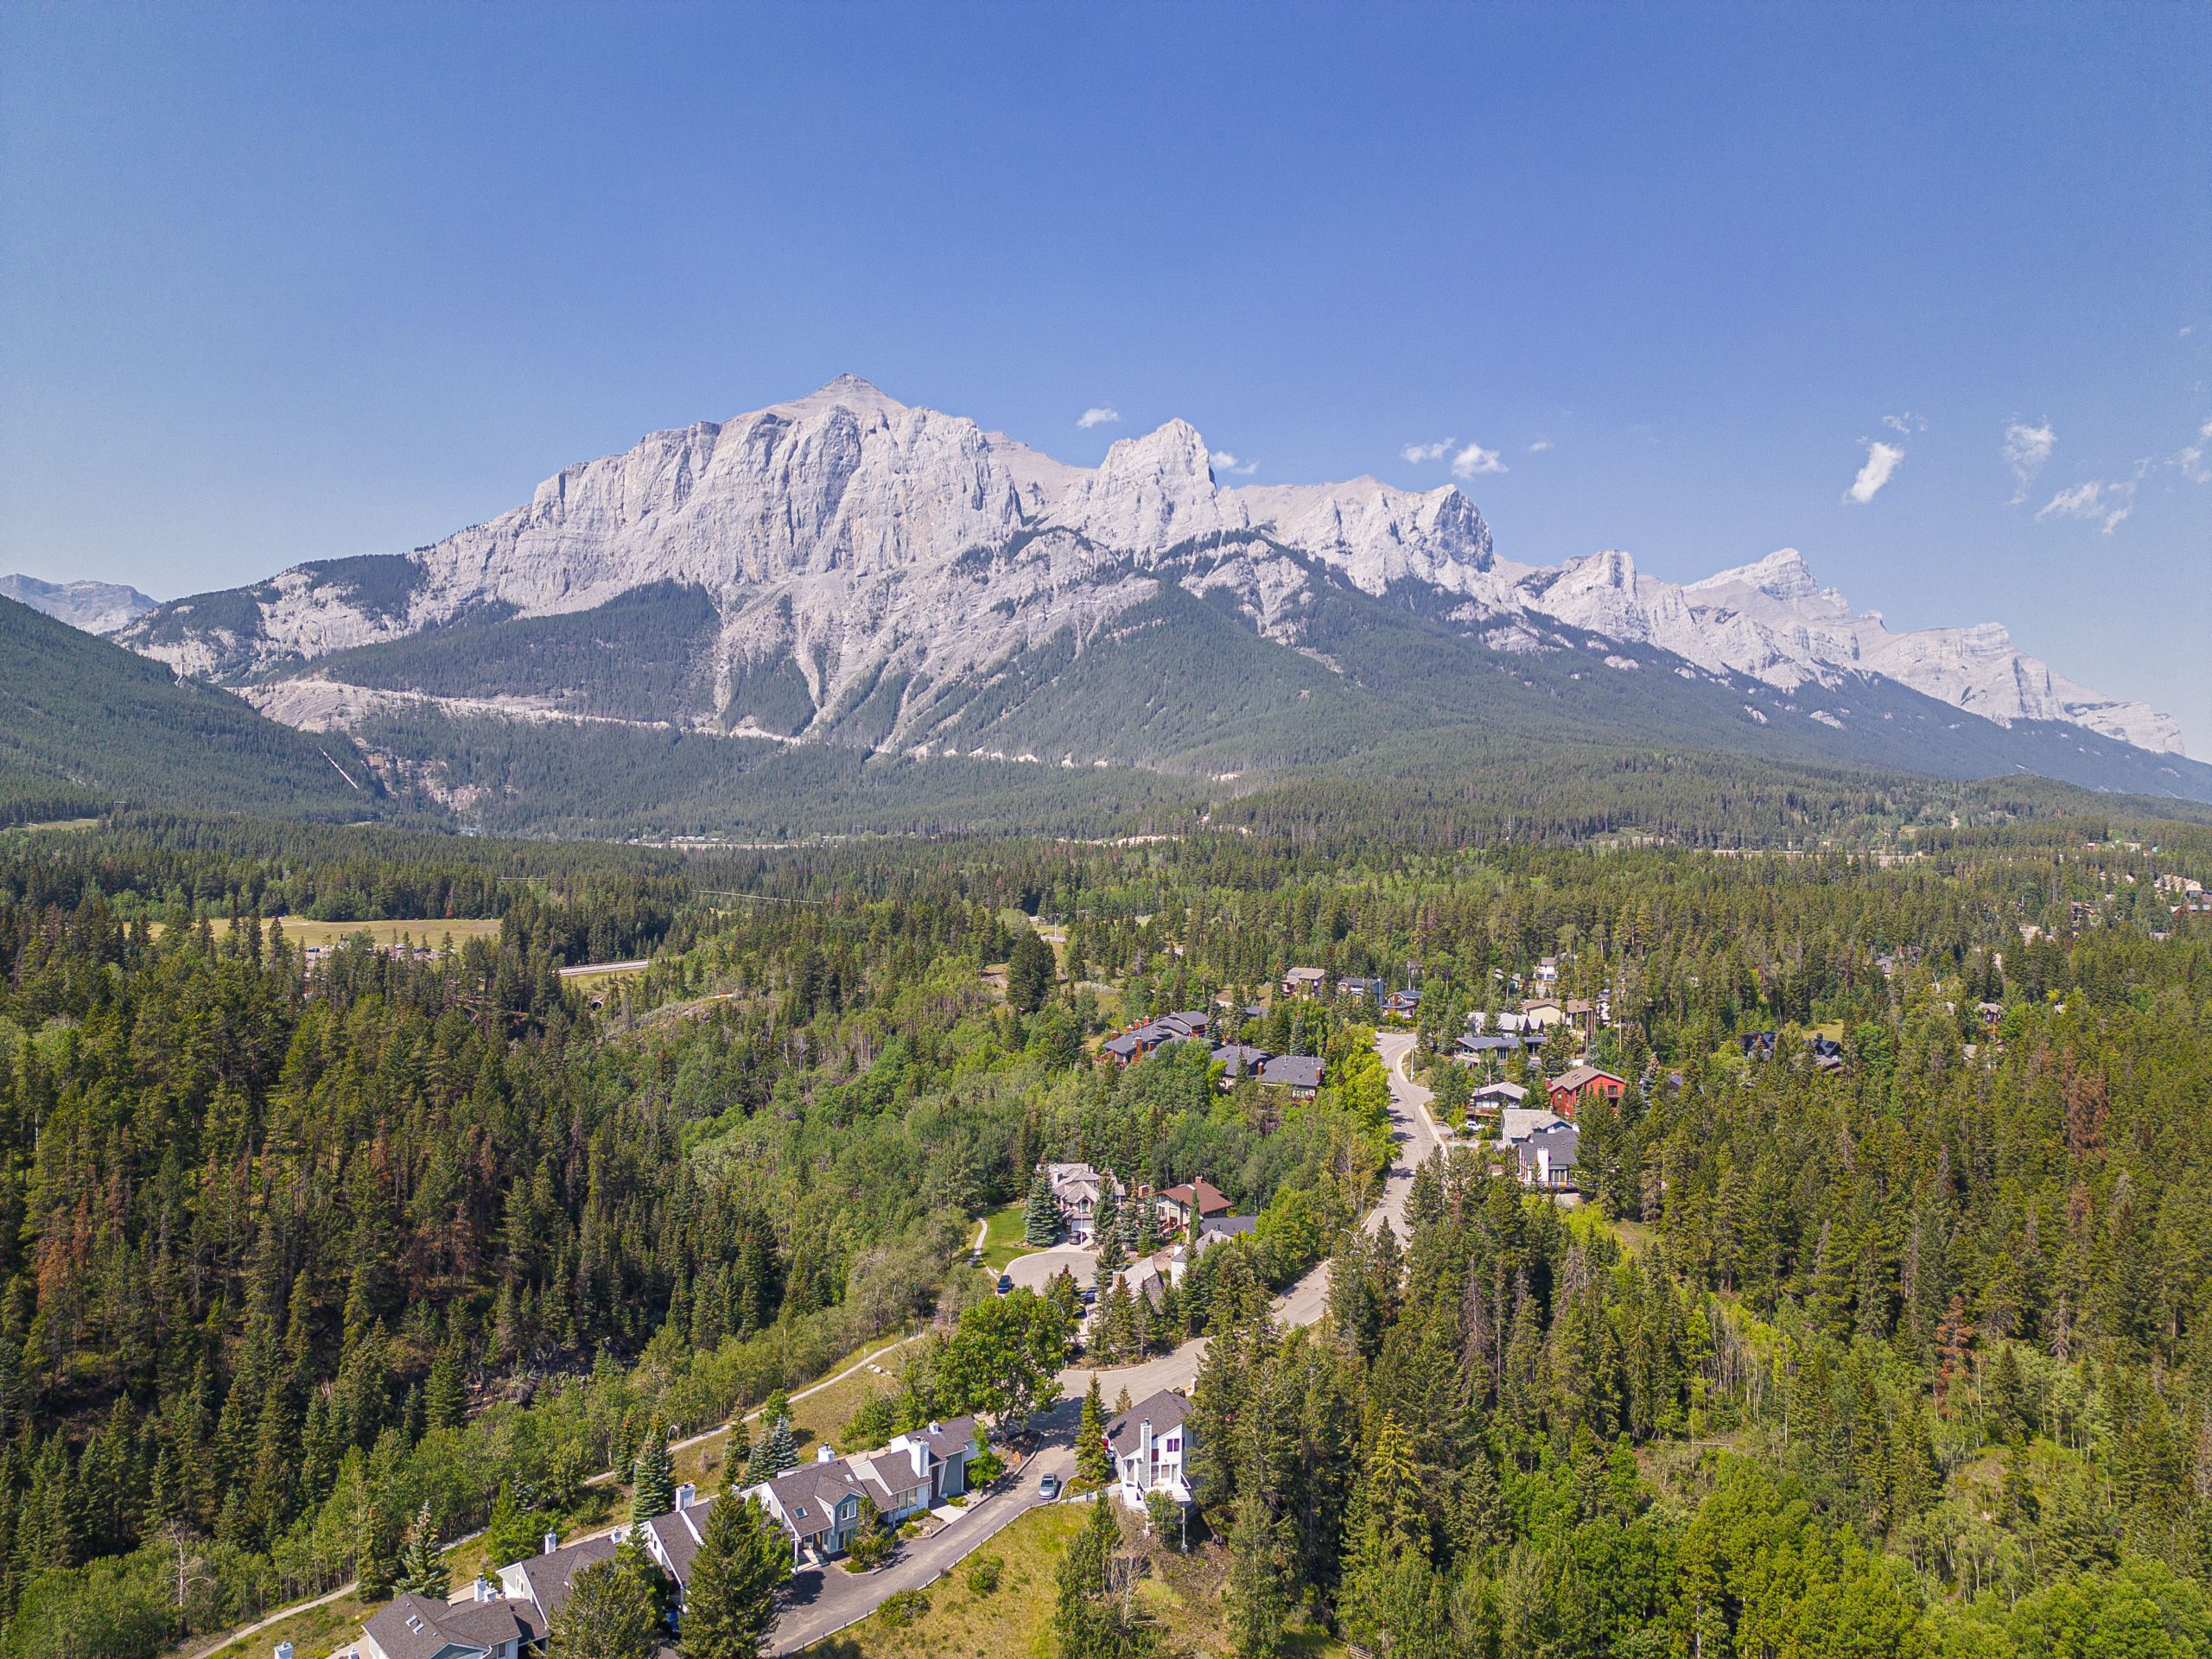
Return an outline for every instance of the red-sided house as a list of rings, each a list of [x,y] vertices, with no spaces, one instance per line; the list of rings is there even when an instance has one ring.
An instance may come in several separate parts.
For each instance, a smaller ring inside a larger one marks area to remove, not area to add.
[[[1549,1083],[1548,1089],[1550,1108],[1562,1117],[1572,1120],[1581,1104],[1592,1101],[1602,1101],[1617,1106],[1626,1085],[1624,1080],[1606,1071],[1585,1065],[1578,1065]]]

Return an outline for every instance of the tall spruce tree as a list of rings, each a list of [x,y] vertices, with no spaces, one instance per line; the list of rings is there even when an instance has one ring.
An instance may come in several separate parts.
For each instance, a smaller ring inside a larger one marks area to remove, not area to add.
[[[1041,1248],[1049,1246],[1056,1241],[1060,1228],[1058,1206],[1052,1194],[1050,1181],[1041,1167],[1033,1173],[1025,1211],[1025,1241],[1031,1245]]]
[[[674,1505],[673,1464],[664,1433],[656,1425],[641,1442],[632,1463],[632,1519],[643,1521],[670,1513]]]
[[[1077,1449],[1077,1475],[1096,1486],[1103,1486],[1111,1473],[1111,1456],[1105,1442],[1106,1416],[1099,1382],[1096,1372],[1092,1374],[1082,1406]]]
[[[782,1530],[775,1527],[756,1501],[731,1496],[718,1499],[711,1509],[703,1536],[690,1568],[681,1630],[683,1649],[689,1659],[757,1659],[776,1613],[775,1592],[791,1577],[791,1551]]]
[[[399,1569],[393,1584],[396,1590],[442,1600],[450,1592],[450,1580],[429,1503],[425,1503],[419,1511],[411,1536],[399,1557]]]

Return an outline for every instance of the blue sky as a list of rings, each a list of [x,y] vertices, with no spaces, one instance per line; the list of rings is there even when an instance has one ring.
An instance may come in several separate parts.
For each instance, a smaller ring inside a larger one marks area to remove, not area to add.
[[[1456,457],[1505,555],[1544,563],[1616,545],[1676,580],[1796,545],[1821,576],[1901,627],[1995,620],[2075,678],[2166,708],[2212,758],[2212,8],[368,8],[34,7],[0,3],[0,569],[130,581],[161,596],[249,580],[302,559],[408,549],[509,507],[558,466],[861,372],[901,398],[971,415],[1074,462],[1178,414],[1271,482],[1374,474],[1413,486],[1447,481]],[[1871,499],[1848,499],[1875,442],[1903,453]]]

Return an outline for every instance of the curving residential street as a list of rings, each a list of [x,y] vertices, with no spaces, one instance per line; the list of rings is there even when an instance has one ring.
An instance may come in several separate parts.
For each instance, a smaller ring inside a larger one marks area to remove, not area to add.
[[[1164,1388],[1187,1389],[1194,1384],[1207,1342],[1203,1337],[1139,1365],[1097,1369],[1071,1367],[1060,1373],[1063,1402],[1032,1421],[1044,1443],[1009,1487],[981,1502],[941,1533],[906,1548],[894,1563],[869,1574],[849,1574],[839,1567],[806,1569],[795,1575],[787,1607],[771,1634],[767,1651],[776,1655],[793,1653],[865,1618],[894,1592],[931,1583],[1041,1500],[1036,1491],[1044,1473],[1071,1474],[1080,1401],[1095,1374],[1110,1402],[1123,1389],[1136,1401]],[[1402,1234],[1414,1170],[1440,1144],[1437,1125],[1428,1111],[1431,1090],[1411,1081],[1403,1069],[1415,1041],[1412,1033],[1385,1032],[1376,1039],[1390,1086],[1394,1157],[1380,1197],[1363,1224],[1372,1232],[1387,1223]],[[1331,1264],[1325,1260],[1274,1300],[1274,1318],[1287,1326],[1315,1324],[1326,1309]],[[1090,1253],[1062,1249],[1017,1258],[1008,1270],[1018,1284],[1042,1280],[1064,1265],[1087,1283]]]

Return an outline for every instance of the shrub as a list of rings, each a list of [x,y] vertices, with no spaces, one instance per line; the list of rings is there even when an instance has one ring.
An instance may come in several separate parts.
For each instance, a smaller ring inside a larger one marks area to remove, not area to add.
[[[929,1612],[931,1604],[928,1596],[919,1589],[911,1589],[895,1592],[885,1599],[878,1612],[885,1624],[892,1628],[903,1628],[916,1622]]]
[[[965,1577],[967,1586],[972,1593],[981,1596],[994,1593],[999,1585],[1002,1564],[1001,1558],[986,1555],[975,1558],[969,1566]]]

